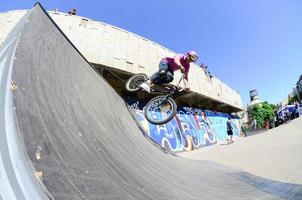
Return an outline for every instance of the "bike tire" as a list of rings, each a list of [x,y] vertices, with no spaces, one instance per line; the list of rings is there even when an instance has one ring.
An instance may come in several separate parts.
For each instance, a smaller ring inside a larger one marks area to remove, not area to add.
[[[148,102],[144,108],[144,115],[147,120],[151,123],[157,125],[165,124],[166,123],[170,121],[175,115],[177,111],[177,106],[175,102],[171,97],[167,97],[164,103],[165,103],[166,106],[167,104],[172,107],[168,110],[171,112],[167,115],[166,114],[162,115],[159,116],[165,116],[162,118],[158,118],[160,119],[152,118],[157,115],[151,112],[161,112],[163,107],[163,104],[160,105],[160,110],[158,111],[153,111],[152,106],[153,106],[157,103],[155,102],[161,102],[165,97],[165,95],[161,95],[155,97]],[[156,106],[157,108],[159,107],[157,106]]]
[[[147,81],[148,79],[147,75],[142,73],[138,73],[140,74],[136,74],[130,77],[127,81],[125,85],[126,90],[130,92],[135,92],[139,90],[140,88],[140,84]]]

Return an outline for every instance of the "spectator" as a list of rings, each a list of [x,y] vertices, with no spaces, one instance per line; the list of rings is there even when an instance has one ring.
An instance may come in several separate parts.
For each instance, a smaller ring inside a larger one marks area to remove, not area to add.
[[[233,142],[232,137],[233,135],[233,131],[231,119],[232,118],[228,117],[227,124],[227,131],[228,137],[227,141],[228,143],[232,143]]]
[[[297,102],[295,102],[295,118],[298,118],[299,116],[299,103]]]
[[[286,121],[290,121],[291,117],[290,119],[291,114],[289,110],[287,108],[285,112],[286,120]]]
[[[70,15],[76,15],[77,13],[77,11],[74,7],[72,10],[67,13]]]
[[[247,136],[246,131],[246,129],[244,125],[242,123],[241,125],[242,137],[244,135],[245,138]]]
[[[211,78],[213,78],[214,77],[209,70],[207,65],[204,65],[203,63],[199,66],[204,69],[205,75]]]
[[[255,130],[256,132],[257,128],[257,122],[255,118],[252,123],[252,127],[254,131]]]

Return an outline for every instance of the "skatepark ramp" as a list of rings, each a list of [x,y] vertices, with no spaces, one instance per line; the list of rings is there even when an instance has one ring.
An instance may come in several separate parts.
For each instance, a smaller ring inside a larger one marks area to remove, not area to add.
[[[45,11],[40,4],[36,4],[16,26],[4,44],[0,53],[0,67],[1,92],[0,99],[1,112],[0,153],[0,199],[150,199],[233,199],[302,199],[302,190],[300,185],[278,182],[258,177],[213,163],[204,161],[196,161],[182,158],[163,151],[147,139],[137,125],[123,100],[114,90],[93,68],[56,25]]]

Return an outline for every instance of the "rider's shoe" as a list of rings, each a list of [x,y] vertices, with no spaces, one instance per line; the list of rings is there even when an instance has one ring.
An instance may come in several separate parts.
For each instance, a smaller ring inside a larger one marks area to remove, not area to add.
[[[150,93],[151,91],[150,92],[150,87],[147,83],[144,83],[140,84],[140,87],[144,89],[146,92]]]
[[[166,71],[164,70],[160,70],[159,72],[159,76],[162,77],[164,77],[166,75]]]

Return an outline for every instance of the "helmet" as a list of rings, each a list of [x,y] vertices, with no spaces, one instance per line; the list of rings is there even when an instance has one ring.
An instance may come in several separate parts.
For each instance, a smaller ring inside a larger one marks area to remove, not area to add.
[[[189,51],[187,54],[192,60],[192,61],[196,62],[194,61],[197,61],[199,56],[198,55],[195,51]]]

